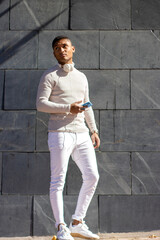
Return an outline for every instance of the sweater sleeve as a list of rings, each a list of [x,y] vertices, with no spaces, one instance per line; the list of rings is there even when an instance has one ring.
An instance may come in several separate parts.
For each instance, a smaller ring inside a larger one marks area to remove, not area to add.
[[[60,104],[52,102],[49,99],[53,88],[55,84],[55,82],[50,80],[48,75],[43,75],[41,78],[38,88],[36,104],[37,110],[41,112],[52,113],[65,113],[70,112],[70,104]]]
[[[85,119],[89,128],[92,133],[95,131],[98,132],[98,130],[96,126],[94,115],[94,113],[92,107],[88,107],[90,108],[86,108],[85,112],[84,110]],[[88,84],[88,80],[86,86],[85,95],[84,102],[86,102],[90,101],[89,98],[89,93]]]

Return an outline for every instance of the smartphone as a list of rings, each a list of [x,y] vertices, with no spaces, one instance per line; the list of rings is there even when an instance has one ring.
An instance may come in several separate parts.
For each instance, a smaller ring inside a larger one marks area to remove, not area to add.
[[[93,105],[91,102],[87,102],[85,103],[81,106],[85,106],[89,107]]]

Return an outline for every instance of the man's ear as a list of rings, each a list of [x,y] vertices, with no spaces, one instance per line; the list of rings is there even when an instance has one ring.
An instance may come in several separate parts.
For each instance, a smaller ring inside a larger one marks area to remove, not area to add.
[[[76,47],[72,46],[73,54],[75,52],[75,48]]]

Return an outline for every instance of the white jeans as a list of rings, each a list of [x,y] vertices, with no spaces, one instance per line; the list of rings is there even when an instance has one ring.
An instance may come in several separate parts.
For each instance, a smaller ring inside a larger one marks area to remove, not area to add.
[[[59,223],[64,223],[64,218],[63,195],[63,191],[68,164],[70,156],[71,155],[73,159],[79,168],[82,174],[83,182],[79,195],[77,204],[74,215],[72,215],[72,218],[78,220],[82,220],[86,215],[87,210],[92,198],[96,188],[98,182],[99,176],[98,172],[96,159],[95,152],[93,145],[88,132],[80,133],[56,132],[49,132],[48,137],[48,144],[50,152],[51,181],[50,182],[50,197],[51,205],[56,222],[56,228]]]

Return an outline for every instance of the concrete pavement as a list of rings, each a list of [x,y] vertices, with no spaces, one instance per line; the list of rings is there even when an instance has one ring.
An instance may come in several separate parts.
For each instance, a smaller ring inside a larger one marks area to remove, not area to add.
[[[100,239],[115,240],[160,240],[160,230],[155,230],[157,231],[143,232],[139,232],[121,233],[99,233]],[[52,236],[38,237],[32,237],[28,236],[30,237],[15,237],[11,238],[11,237],[0,238],[0,240],[52,240]],[[82,238],[73,238],[76,240],[82,240]]]

